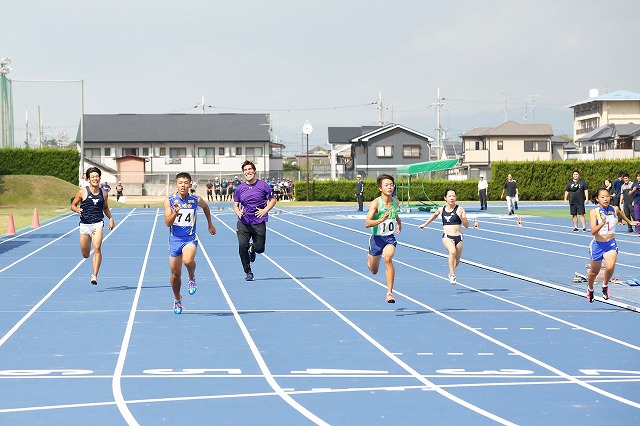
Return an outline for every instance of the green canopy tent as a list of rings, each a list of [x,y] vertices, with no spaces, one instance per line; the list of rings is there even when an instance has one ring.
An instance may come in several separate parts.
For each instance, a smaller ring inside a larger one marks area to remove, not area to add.
[[[422,211],[433,211],[437,208],[437,204],[432,201],[427,194],[424,187],[424,175],[428,173],[448,170],[453,168],[458,164],[458,159],[449,159],[445,160],[440,160],[410,164],[397,167],[396,171],[398,204],[401,211],[410,212],[412,207]],[[423,174],[420,185],[412,185],[412,178]],[[419,204],[411,205],[412,188],[413,190],[414,200],[418,200]]]

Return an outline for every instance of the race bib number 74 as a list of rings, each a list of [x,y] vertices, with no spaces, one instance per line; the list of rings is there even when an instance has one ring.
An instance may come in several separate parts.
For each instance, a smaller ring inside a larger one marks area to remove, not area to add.
[[[195,209],[189,209],[181,208],[178,212],[175,220],[173,225],[184,226],[192,226],[195,221]]]

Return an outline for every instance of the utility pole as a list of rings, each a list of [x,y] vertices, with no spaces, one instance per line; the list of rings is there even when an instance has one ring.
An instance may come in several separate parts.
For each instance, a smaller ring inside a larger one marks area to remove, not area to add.
[[[508,104],[507,99],[508,93],[506,92],[502,92],[504,100],[504,120],[505,122],[508,121]]]
[[[379,126],[384,126],[384,121],[383,102],[381,92],[379,92],[379,97],[377,103],[376,101],[378,111],[379,113],[378,122],[379,120]]]
[[[531,99],[532,107],[532,123],[535,123],[536,121],[535,112],[535,102],[536,98],[540,95],[531,95],[532,101]]]
[[[201,103],[193,107],[196,108],[201,108],[201,113],[204,114],[205,114],[205,108],[212,108],[214,107],[210,105],[206,105],[205,102],[204,95],[202,95],[201,102]]]
[[[445,98],[440,96],[440,92],[438,87],[437,92],[437,98],[435,102],[436,110],[437,127],[436,128],[436,146],[438,150],[438,158],[440,153],[442,138],[442,134],[443,130],[441,126],[441,109],[444,105],[443,100],[444,102]]]

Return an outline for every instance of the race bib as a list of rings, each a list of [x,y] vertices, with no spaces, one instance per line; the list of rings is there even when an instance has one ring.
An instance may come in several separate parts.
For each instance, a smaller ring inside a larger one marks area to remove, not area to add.
[[[189,209],[181,208],[178,212],[174,221],[174,225],[181,226],[192,226],[195,222],[195,209]]]
[[[395,232],[397,223],[395,219],[388,219],[384,221],[377,225],[377,235],[381,236],[385,236],[393,234]]]

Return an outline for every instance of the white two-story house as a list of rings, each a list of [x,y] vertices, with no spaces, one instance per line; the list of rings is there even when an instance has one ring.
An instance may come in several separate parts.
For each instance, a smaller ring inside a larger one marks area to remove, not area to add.
[[[172,181],[177,172],[189,172],[200,184],[215,177],[228,178],[240,174],[242,161],[249,160],[255,163],[259,177],[268,177],[274,165],[270,160],[273,147],[270,136],[270,118],[268,114],[117,114],[113,115],[84,115],[84,146],[85,168],[95,165],[103,169],[103,180],[122,181],[130,195],[145,192],[152,195]],[[274,154],[275,168],[281,170],[282,157]]]

